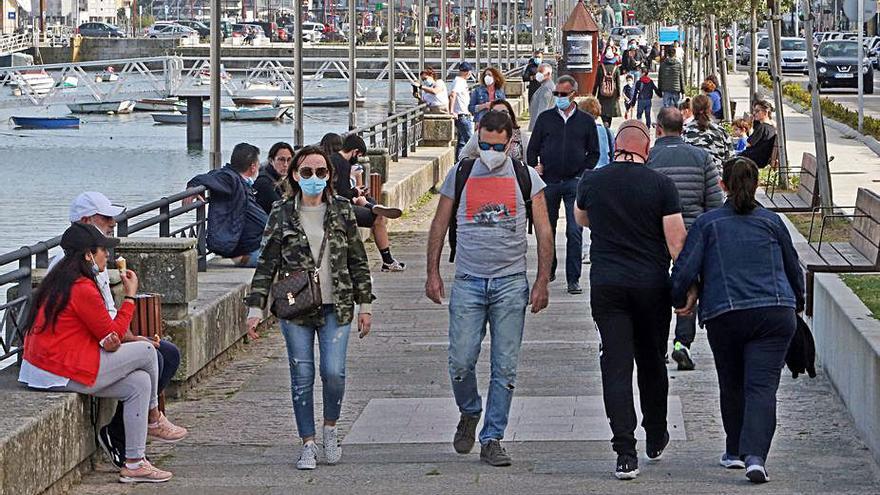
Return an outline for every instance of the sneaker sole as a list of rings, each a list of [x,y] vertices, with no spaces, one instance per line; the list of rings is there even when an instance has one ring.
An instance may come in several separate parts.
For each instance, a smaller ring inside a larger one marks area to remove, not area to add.
[[[678,364],[678,371],[689,371],[695,369],[695,364],[692,359],[689,358],[685,352],[676,350],[674,350],[671,356],[674,361]]]
[[[496,467],[504,467],[512,465],[512,461],[506,461],[496,462],[494,463],[485,458],[481,457],[481,461],[491,466]]]
[[[769,477],[766,472],[759,469],[751,469],[746,472],[746,477],[753,483],[764,483],[769,481]]]
[[[635,469],[634,471],[626,472],[615,472],[614,474],[617,479],[622,480],[634,480],[640,473],[639,469]]]
[[[121,483],[129,484],[142,483],[163,483],[171,480],[173,476],[165,479],[136,478],[130,477],[126,477],[120,476],[119,481]]]
[[[98,443],[101,448],[106,455],[109,461],[118,468],[122,468],[124,465],[124,463],[117,463],[114,458],[108,446],[100,433],[98,439]]]
[[[378,206],[375,206],[372,211],[376,215],[385,217],[391,219],[397,219],[401,217],[403,213],[402,210],[395,208],[390,208]]]
[[[652,463],[661,461],[663,458],[663,452],[654,457],[651,457],[646,455],[647,461]]]
[[[187,437],[185,436],[178,439],[165,439],[158,437],[154,436],[151,436],[147,435],[149,440],[167,444],[175,444],[185,439]]]
[[[298,470],[315,470],[317,466],[301,466],[297,465],[296,468]]]
[[[460,449],[453,444],[454,450],[459,454],[466,455],[464,454],[469,454],[473,451],[474,443],[472,443],[470,447],[466,449]]]
[[[742,461],[737,461],[720,461],[720,465],[726,469],[745,469],[745,463]]]

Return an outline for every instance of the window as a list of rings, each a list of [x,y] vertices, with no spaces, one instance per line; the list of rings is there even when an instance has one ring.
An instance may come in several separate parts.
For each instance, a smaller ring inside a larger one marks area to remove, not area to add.
[[[806,45],[805,41],[798,39],[794,40],[781,40],[781,49],[784,51],[806,51]]]

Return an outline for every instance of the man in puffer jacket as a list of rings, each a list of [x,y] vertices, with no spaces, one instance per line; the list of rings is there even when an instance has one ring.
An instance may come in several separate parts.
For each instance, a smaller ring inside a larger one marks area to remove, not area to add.
[[[660,64],[658,71],[658,85],[659,89],[662,94],[663,107],[676,107],[685,89],[684,73],[682,63],[675,55],[675,49],[671,47],[666,47],[666,56]]]
[[[647,161],[648,167],[671,178],[678,189],[685,225],[689,228],[701,214],[722,205],[723,195],[720,188],[718,170],[708,152],[684,142],[681,137],[683,122],[681,112],[675,107],[662,108],[658,115],[656,130],[657,138]],[[696,316],[676,316],[675,338],[672,358],[677,362],[679,370],[691,370],[695,368],[689,349],[694,339],[696,331]]]

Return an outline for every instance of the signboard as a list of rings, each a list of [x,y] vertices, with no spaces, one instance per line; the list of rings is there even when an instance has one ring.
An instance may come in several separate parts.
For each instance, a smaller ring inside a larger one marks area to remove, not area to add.
[[[584,33],[571,32],[566,34],[565,43],[565,61],[566,69],[572,72],[592,72],[593,68],[593,35]]]
[[[10,20],[15,20],[16,18],[16,13],[15,11],[11,11],[7,13],[7,18]]]
[[[852,22],[858,22],[858,0],[845,0],[843,3],[843,11],[847,18]],[[864,0],[863,9],[864,7],[864,19],[866,22],[877,13],[877,2],[870,0]]]
[[[680,34],[677,26],[666,26],[664,27],[660,27],[658,33],[658,40],[661,45],[667,45],[672,44],[676,41],[680,41]]]

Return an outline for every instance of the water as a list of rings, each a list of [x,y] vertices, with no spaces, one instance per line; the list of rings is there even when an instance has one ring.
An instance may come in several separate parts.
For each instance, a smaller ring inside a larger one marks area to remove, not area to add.
[[[209,169],[209,128],[205,126],[205,151],[189,152],[186,148],[185,126],[155,125],[149,113],[140,112],[127,115],[81,115],[82,125],[79,130],[19,130],[0,125],[0,183],[4,184],[0,189],[0,254],[61,234],[68,224],[68,208],[72,199],[82,191],[94,190],[103,192],[114,202],[130,206],[137,206],[183,190],[188,179]],[[292,142],[294,127],[291,120],[279,122],[223,122],[221,133],[224,162],[236,143],[245,141],[260,147],[262,160],[272,144],[278,141]],[[326,132],[345,132],[348,124],[348,108],[304,108],[305,143],[317,143]],[[358,124],[363,125],[379,121],[387,115],[387,82],[365,81],[360,84],[367,89],[365,106],[358,109]],[[65,106],[53,106],[0,110],[0,123],[13,115],[61,116],[70,113]],[[346,94],[346,81],[324,80],[320,89],[310,91],[305,95]],[[414,104],[409,84],[401,80],[397,85],[397,109]]]

